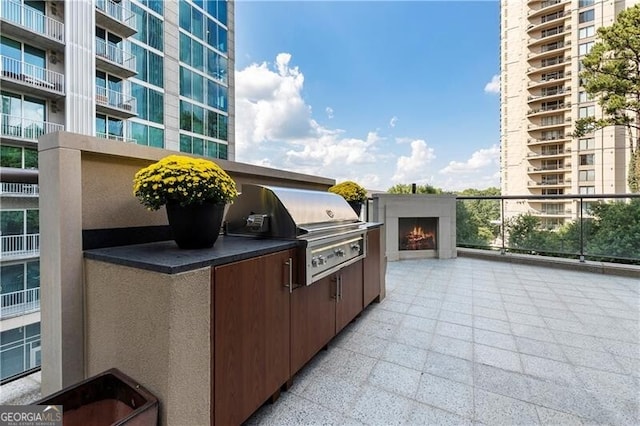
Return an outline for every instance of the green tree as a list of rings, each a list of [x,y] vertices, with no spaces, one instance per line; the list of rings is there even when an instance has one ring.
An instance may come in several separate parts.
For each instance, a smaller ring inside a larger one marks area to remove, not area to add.
[[[633,199],[629,202],[598,203],[592,206],[592,213],[594,217],[593,232],[587,242],[586,252],[590,255],[599,255],[613,257],[620,257],[636,259],[640,260],[640,199]]]
[[[458,204],[464,203],[471,216],[478,225],[478,232],[482,239],[488,242],[496,237],[499,231],[499,227],[494,224],[500,220],[501,211],[500,206],[500,200],[458,200]],[[457,193],[457,195],[478,197],[485,196],[499,196],[501,193],[499,188],[493,187],[481,190],[475,189],[466,189]]]
[[[388,193],[395,194],[412,194],[412,185],[408,184],[397,184],[387,190]],[[441,194],[444,192],[439,188],[437,188],[427,184],[425,185],[417,185],[416,190],[416,194]]]
[[[590,132],[610,126],[625,126],[630,141],[631,155],[629,166],[628,182],[631,192],[640,192],[640,5],[636,5],[621,12],[611,26],[598,28],[598,41],[582,61],[584,68],[580,75],[586,92],[600,103],[603,111],[603,118],[586,117],[576,120],[574,136],[580,137]]]
[[[562,247],[562,242],[560,237],[557,232],[542,229],[540,219],[528,213],[514,217],[507,220],[505,225],[508,233],[508,247],[528,251],[548,253],[559,252]]]
[[[476,219],[471,213],[467,205],[462,199],[456,202],[456,245],[461,246],[470,245],[468,246],[488,245],[490,238],[480,233],[480,225]]]

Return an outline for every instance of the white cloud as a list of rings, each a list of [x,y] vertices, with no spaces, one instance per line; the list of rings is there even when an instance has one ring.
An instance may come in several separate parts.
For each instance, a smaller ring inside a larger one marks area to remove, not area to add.
[[[413,140],[411,143],[411,152],[410,156],[400,156],[397,160],[396,167],[396,171],[391,180],[396,183],[425,183],[429,180],[427,167],[435,157],[434,149],[427,146],[427,143],[423,140]]]
[[[493,165],[499,165],[500,149],[498,145],[494,145],[489,148],[475,151],[468,160],[464,162],[452,161],[444,168],[439,172],[443,174],[447,174],[466,173],[470,171],[474,171]]]
[[[364,165],[374,165],[382,155],[377,149],[381,139],[375,132],[369,132],[365,138],[346,138],[343,130],[324,127],[312,119],[312,110],[302,97],[304,81],[304,75],[297,67],[291,66],[291,55],[287,53],[279,53],[274,64],[263,63],[250,65],[236,72],[236,157],[238,161],[264,165],[268,164],[274,168],[279,168],[334,178],[345,173],[345,166]],[[356,180],[365,179],[366,172],[352,169],[350,173],[362,173],[362,177],[353,175],[352,179]],[[325,110],[329,118],[333,117],[333,109],[328,106]]]
[[[398,121],[398,117],[394,116],[390,119],[389,126],[393,128],[396,126],[396,125]]]
[[[486,93],[499,94],[500,92],[500,76],[496,74],[492,77],[491,81],[486,84],[484,88],[484,92]]]
[[[500,185],[500,173],[499,168],[500,150],[498,145],[494,145],[488,148],[478,150],[472,153],[469,159],[465,161],[452,161],[445,167],[439,171],[439,176],[444,176],[444,180],[438,180],[438,186],[451,190],[460,190],[471,188],[483,189],[489,187]]]
[[[327,115],[328,118],[331,119],[334,117],[334,110],[330,107],[326,107],[325,111]]]

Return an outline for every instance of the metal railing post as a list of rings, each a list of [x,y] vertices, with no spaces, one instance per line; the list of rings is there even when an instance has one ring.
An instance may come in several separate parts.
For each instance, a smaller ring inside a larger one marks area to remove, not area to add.
[[[580,253],[579,260],[582,264],[583,263],[585,262],[584,251],[584,234],[583,207],[583,197],[579,197],[580,219]]]
[[[502,246],[500,252],[502,255],[506,255],[505,244],[505,223],[504,202],[504,198],[501,198],[501,234],[502,232],[501,244]]]

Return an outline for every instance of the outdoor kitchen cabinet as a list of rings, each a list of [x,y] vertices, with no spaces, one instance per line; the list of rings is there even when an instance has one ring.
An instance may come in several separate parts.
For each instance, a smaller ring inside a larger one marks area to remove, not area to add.
[[[315,282],[308,286],[302,286],[293,290],[291,301],[291,377],[297,372],[339,332],[362,311],[362,297],[363,291],[362,276],[362,260],[343,268],[337,272]]]
[[[363,306],[366,307],[373,301],[380,296],[381,284],[381,232],[380,228],[375,228],[369,230],[365,239],[367,257],[363,261]]]
[[[213,369],[214,416],[216,425],[241,424],[268,399],[277,392],[290,378],[290,287],[293,283],[296,269],[296,250],[287,250],[232,263],[214,268],[212,280],[213,334]]]

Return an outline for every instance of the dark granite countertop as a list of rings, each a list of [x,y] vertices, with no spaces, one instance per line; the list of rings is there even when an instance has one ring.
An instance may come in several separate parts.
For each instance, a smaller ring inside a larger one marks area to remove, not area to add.
[[[239,261],[288,249],[298,247],[301,242],[293,240],[263,239],[240,236],[225,236],[221,235],[211,249],[189,250],[179,249],[174,241],[168,241],[88,250],[84,252],[84,257],[90,259],[168,274],[172,274]]]

